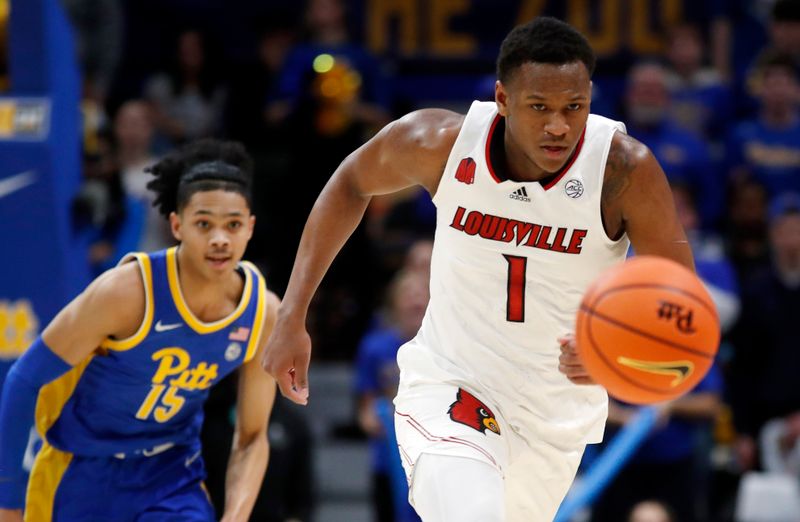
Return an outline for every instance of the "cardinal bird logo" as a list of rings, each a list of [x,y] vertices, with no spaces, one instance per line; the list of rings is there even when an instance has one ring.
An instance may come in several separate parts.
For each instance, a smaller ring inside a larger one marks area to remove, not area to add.
[[[451,419],[455,422],[461,423],[485,434],[487,429],[499,435],[500,429],[498,424],[492,411],[479,400],[471,394],[463,389],[459,388],[456,401],[451,404],[448,411]]]

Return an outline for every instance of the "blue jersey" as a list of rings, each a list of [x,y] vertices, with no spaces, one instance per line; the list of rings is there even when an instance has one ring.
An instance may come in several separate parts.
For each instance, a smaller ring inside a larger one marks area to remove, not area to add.
[[[106,339],[95,353],[62,377],[42,388],[36,410],[37,428],[49,444],[62,451],[84,456],[114,456],[142,454],[173,445],[197,445],[203,417],[203,404],[213,384],[255,355],[261,333],[266,309],[266,291],[264,279],[252,264],[243,261],[237,269],[244,279],[242,297],[235,311],[226,318],[208,324],[197,319],[186,304],[179,285],[176,248],[149,254],[130,254],[122,262],[138,261],[145,287],[146,301],[144,319],[137,332],[127,339]]]

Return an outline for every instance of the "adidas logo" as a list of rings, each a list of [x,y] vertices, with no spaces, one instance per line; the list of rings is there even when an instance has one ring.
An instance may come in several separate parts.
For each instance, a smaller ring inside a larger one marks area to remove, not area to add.
[[[527,191],[525,187],[521,187],[510,194],[508,198],[512,199],[525,202],[529,202],[531,201],[528,196]]]

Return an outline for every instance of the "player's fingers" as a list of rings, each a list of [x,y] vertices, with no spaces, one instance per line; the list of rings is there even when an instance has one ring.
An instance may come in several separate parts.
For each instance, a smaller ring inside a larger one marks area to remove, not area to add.
[[[295,389],[293,383],[293,375],[287,371],[275,377],[282,395],[295,403],[303,405],[307,402],[305,398],[300,395]]]
[[[293,375],[293,384],[296,391],[303,399],[305,404],[307,403],[309,395],[308,370],[309,364],[309,356],[302,356],[295,360],[295,365]]]
[[[559,357],[559,361],[561,364],[578,366],[582,366],[582,361],[579,356],[575,353],[571,352],[563,352]]]
[[[558,342],[562,347],[566,345],[572,344],[574,345],[575,336],[571,333],[560,336],[557,339]]]
[[[582,385],[592,385],[597,383],[589,376],[587,375],[585,376],[578,376],[568,377],[570,381],[575,384]]]
[[[560,345],[560,349],[562,353],[577,353],[577,346],[573,339]]]
[[[564,374],[569,377],[588,377],[588,373],[583,366],[577,365],[559,364],[558,368],[560,372]]]

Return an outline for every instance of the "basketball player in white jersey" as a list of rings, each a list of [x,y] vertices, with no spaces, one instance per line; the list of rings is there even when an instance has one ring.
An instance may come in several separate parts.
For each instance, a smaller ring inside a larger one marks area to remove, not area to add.
[[[665,256],[693,268],[692,256],[676,214],[665,176],[648,148],[625,134],[624,125],[589,113],[595,56],[584,37],[568,25],[551,18],[539,18],[512,31],[503,42],[498,61],[495,103],[474,102],[466,116],[443,110],[420,110],[395,121],[344,160],[325,187],[308,219],[276,327],[264,359],[264,367],[278,380],[282,393],[299,404],[309,400],[307,373],[311,347],[305,324],[309,302],[331,262],[362,217],[371,197],[419,184],[431,192],[438,214],[430,282],[431,300],[420,331],[398,354],[401,376],[395,420],[399,450],[410,484],[410,500],[425,522],[513,521],[528,522],[551,520],[572,481],[586,444],[600,442],[607,412],[606,391],[592,383],[581,364],[571,332],[581,296],[592,280],[608,267],[623,260],[630,243],[638,254]]]

